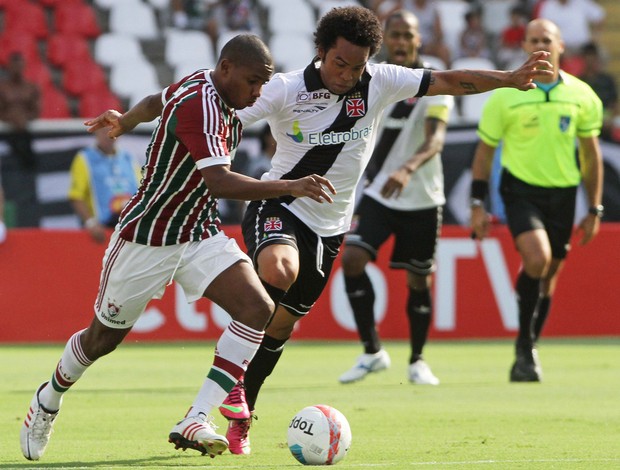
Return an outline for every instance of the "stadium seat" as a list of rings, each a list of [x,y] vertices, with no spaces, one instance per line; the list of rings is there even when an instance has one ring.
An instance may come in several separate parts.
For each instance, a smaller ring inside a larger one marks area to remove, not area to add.
[[[21,31],[14,31],[16,32],[3,34],[0,37],[0,65],[6,65],[9,57],[12,53],[17,52],[21,53],[25,60],[28,61],[40,60],[40,57],[36,37],[27,32]]]
[[[12,34],[18,31],[27,32],[39,39],[47,38],[48,32],[48,27],[44,9],[39,4],[30,2],[19,2],[19,8],[9,8],[5,10],[4,25],[5,34]]]
[[[55,8],[62,3],[62,4],[79,3],[83,3],[86,1],[84,0],[38,0],[38,2],[42,5],[46,7],[53,8]]]
[[[167,64],[174,68],[178,65],[191,61],[195,63],[202,61],[202,68],[211,68],[215,65],[215,61],[213,53],[213,46],[208,35],[200,31],[170,29],[166,34],[165,50],[164,53]]]
[[[174,71],[173,78],[175,82],[196,71],[197,70],[207,68],[213,68],[213,66],[207,66],[204,61],[200,60],[189,60],[185,62],[180,63],[175,66]]]
[[[159,35],[157,21],[153,8],[139,0],[125,0],[114,4],[110,7],[109,22],[109,26],[110,32],[130,35],[142,40],[155,39]]]
[[[75,34],[66,34],[58,33],[51,36],[47,42],[47,57],[50,63],[57,67],[63,67],[68,63],[74,61],[80,61],[91,58],[90,48],[86,39],[82,36]]]
[[[483,93],[470,95],[464,95],[460,97],[461,118],[464,122],[472,124],[473,123],[477,123],[481,118],[484,105],[492,92],[487,92]]]
[[[94,0],[94,4],[99,8],[100,8],[104,10],[108,10],[115,6],[116,5],[125,1],[127,0]]]
[[[85,3],[70,1],[72,2],[60,2],[54,10],[54,24],[56,32],[68,34],[75,34],[83,36],[87,38],[95,38],[101,34],[101,30],[96,17],[95,12],[91,6]]]
[[[514,6],[514,2],[507,0],[487,0],[484,2],[482,18],[483,27],[486,32],[494,37],[500,37],[503,29],[510,25],[510,9]]]
[[[109,33],[104,33],[95,40],[94,47],[94,57],[97,62],[104,66],[111,67],[118,62],[122,62],[126,60],[137,60],[144,61],[145,59],[141,46],[137,38],[123,34]]]
[[[124,108],[119,98],[106,88],[97,93],[87,93],[81,97],[78,103],[78,113],[80,118],[90,118],[95,117],[109,109],[113,109],[124,113]]]
[[[447,67],[444,61],[440,58],[435,56],[429,55],[421,55],[420,58],[422,61],[428,63],[432,67],[438,70],[445,70],[448,68]]]
[[[41,93],[41,111],[39,117],[41,119],[64,119],[71,118],[72,115],[68,100],[64,93],[53,85],[44,88]]]
[[[312,38],[310,35],[303,33],[298,34],[288,33],[277,33],[272,35],[269,44],[271,51],[280,71],[286,72],[306,67],[316,53]]]
[[[121,98],[125,99],[129,99],[137,93],[141,93],[145,96],[161,89],[154,66],[145,60],[140,61],[134,60],[127,60],[116,64],[111,68],[110,77],[110,87],[113,92]]]
[[[453,57],[460,51],[460,35],[466,25],[464,16],[470,7],[468,2],[464,0],[443,0],[435,2],[438,10],[442,26],[445,42]]]
[[[85,94],[94,92],[97,90],[108,89],[106,75],[102,67],[91,59],[87,59],[82,61],[74,61],[70,62],[65,66],[62,77],[62,85],[65,92],[75,97],[83,96]]]
[[[26,61],[25,65],[24,74],[25,78],[30,81],[35,83],[42,89],[52,84],[53,83],[52,76],[51,72],[48,66],[40,60],[36,59],[34,60]]]
[[[169,11],[170,7],[170,0],[147,0],[148,5],[149,4],[155,9],[161,12]]]
[[[315,0],[314,2],[310,1],[316,9],[317,8],[319,18],[323,16],[332,9],[337,7],[354,6],[358,6],[361,4],[355,0]]]
[[[316,23],[316,17],[314,12],[310,6],[303,0],[288,0],[288,1],[270,5],[268,13],[268,28],[273,34],[289,32],[313,34]]]

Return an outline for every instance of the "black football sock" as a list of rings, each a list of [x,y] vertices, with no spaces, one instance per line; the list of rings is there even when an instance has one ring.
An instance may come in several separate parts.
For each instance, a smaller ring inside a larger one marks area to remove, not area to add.
[[[551,296],[541,296],[538,302],[538,305],[534,319],[533,328],[534,338],[534,342],[537,342],[541,334],[549,313],[551,301]]]
[[[287,340],[279,340],[269,336],[265,335],[261,344],[244,375],[244,383],[246,390],[246,400],[250,410],[254,410],[258,395],[261,387],[266,379],[272,372],[282,354],[284,345]]]
[[[410,288],[407,306],[407,315],[409,319],[410,331],[410,341],[412,354],[410,358],[410,364],[422,359],[422,352],[427,339],[429,329],[432,317],[432,307],[430,291],[428,289],[422,290],[415,290]]]
[[[540,287],[540,279],[536,279],[531,277],[523,271],[519,275],[516,282],[516,291],[518,303],[519,315],[519,331],[517,339],[517,348],[527,349],[533,347],[533,335],[532,326],[534,313],[536,309],[539,297]]]
[[[372,354],[376,353],[381,349],[381,345],[375,325],[374,312],[375,293],[370,279],[365,270],[361,275],[356,277],[348,276],[344,277],[346,293],[353,311],[355,321],[357,326],[358,334],[363,345],[365,354]]]

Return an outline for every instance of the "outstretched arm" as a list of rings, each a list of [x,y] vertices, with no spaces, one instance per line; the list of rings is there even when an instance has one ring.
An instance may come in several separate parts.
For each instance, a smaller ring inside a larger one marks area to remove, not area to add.
[[[431,81],[426,95],[463,95],[480,93],[503,87],[516,88],[523,91],[536,88],[533,80],[539,77],[549,77],[553,75],[553,66],[546,60],[549,56],[548,52],[541,51],[531,54],[520,68],[510,71],[488,70],[460,70],[432,71]]]
[[[161,93],[157,93],[144,98],[125,113],[123,114],[115,110],[110,110],[106,111],[94,119],[83,122],[88,128],[88,132],[93,132],[98,129],[103,128],[110,128],[108,135],[111,138],[115,138],[134,129],[139,124],[143,122],[149,122],[160,116],[163,108]]]
[[[329,193],[336,194],[336,190],[327,178],[314,174],[295,180],[259,180],[231,171],[229,165],[213,165],[200,170],[204,180],[212,195],[217,198],[222,198],[242,200],[258,200],[291,195],[297,197],[308,197],[320,203],[332,201]]]

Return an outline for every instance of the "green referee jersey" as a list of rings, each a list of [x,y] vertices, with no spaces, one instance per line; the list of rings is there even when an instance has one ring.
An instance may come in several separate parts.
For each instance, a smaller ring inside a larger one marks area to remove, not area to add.
[[[586,83],[567,73],[561,72],[559,81],[548,91],[538,88],[524,92],[510,88],[497,89],[486,102],[478,128],[478,134],[481,140],[491,146],[496,147],[502,142],[502,166],[519,179],[533,185],[543,187],[564,187],[577,186],[581,178],[577,160],[575,156],[576,137],[599,136],[602,124],[602,103],[596,94]]]

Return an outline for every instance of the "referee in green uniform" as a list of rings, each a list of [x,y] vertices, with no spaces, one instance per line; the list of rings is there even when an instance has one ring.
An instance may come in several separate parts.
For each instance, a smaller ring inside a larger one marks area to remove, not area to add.
[[[602,159],[598,138],[602,124],[602,102],[587,84],[559,69],[560,57],[564,50],[561,33],[555,24],[545,19],[535,19],[528,24],[523,47],[527,54],[542,49],[552,53],[549,60],[554,66],[554,77],[542,77],[536,88],[525,93],[510,89],[500,89],[494,92],[486,103],[478,129],[479,141],[472,166],[471,224],[475,238],[482,239],[487,235],[489,224],[484,202],[488,189],[488,181],[495,148],[502,142],[502,169],[500,192],[505,206],[507,223],[522,261],[522,267],[516,281],[519,316],[519,331],[516,341],[516,359],[510,371],[510,380],[514,382],[535,382],[541,380],[541,370],[535,347],[548,313],[557,278],[567,254],[574,220],[577,189],[583,178],[589,205],[589,211],[577,228],[582,232],[581,244],[587,244],[598,232],[603,211],[601,203],[603,174]]]

